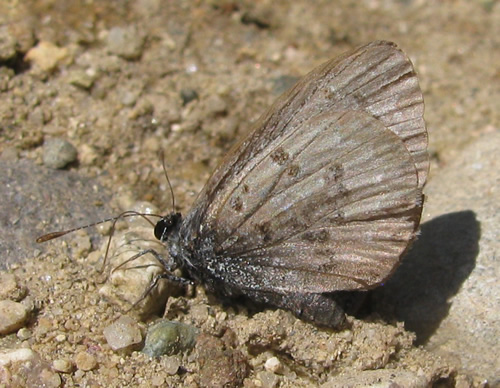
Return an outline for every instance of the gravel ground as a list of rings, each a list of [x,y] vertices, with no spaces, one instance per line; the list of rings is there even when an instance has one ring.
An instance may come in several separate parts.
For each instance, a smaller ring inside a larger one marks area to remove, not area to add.
[[[497,349],[500,327],[499,265],[497,259],[500,170],[495,152],[500,148],[500,4],[495,0],[428,2],[423,0],[389,1],[185,1],[137,0],[125,2],[96,1],[29,0],[0,2],[0,209],[1,289],[0,386],[61,387],[243,386],[248,387],[351,387],[376,385],[382,387],[473,387],[500,386]],[[147,256],[134,263],[148,268],[108,272],[136,252],[153,246],[151,229],[145,221],[118,222],[112,242],[112,259],[101,273],[110,227],[103,224],[42,245],[32,243],[42,233],[96,221],[132,209],[169,213],[172,203],[158,153],[163,150],[178,209],[185,214],[211,172],[231,146],[281,93],[315,66],[347,50],[375,39],[392,40],[405,50],[415,64],[424,94],[432,160],[422,234],[405,263],[385,289],[370,295],[372,309],[349,319],[352,328],[337,333],[319,329],[279,310],[257,310],[242,303],[222,304],[199,287],[162,286],[136,307],[130,310],[158,269]],[[141,352],[148,328],[162,316],[179,323],[170,334],[182,345],[155,359]]]

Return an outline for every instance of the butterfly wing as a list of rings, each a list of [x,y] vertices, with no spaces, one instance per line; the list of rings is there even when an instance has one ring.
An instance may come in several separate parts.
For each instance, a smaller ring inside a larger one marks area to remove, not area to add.
[[[186,246],[203,245],[210,241],[217,266],[214,275],[240,289],[284,291],[300,289],[304,292],[323,292],[370,287],[383,281],[392,271],[415,234],[421,211],[421,188],[425,182],[426,170],[424,159],[426,136],[422,117],[423,107],[422,96],[411,64],[404,54],[388,42],[375,42],[317,68],[277,101],[259,121],[250,136],[232,150],[210,179],[183,223],[181,234]]]

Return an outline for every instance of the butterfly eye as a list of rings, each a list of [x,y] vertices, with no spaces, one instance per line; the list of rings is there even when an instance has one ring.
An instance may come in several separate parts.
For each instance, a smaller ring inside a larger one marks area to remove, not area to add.
[[[159,221],[158,221],[154,229],[154,234],[157,239],[161,241],[165,240],[170,228],[171,228],[171,220],[167,218],[163,218]]]
[[[177,228],[180,223],[181,219],[181,215],[178,213],[174,213],[166,216],[159,220],[155,226],[154,230],[154,234],[157,239],[163,242],[167,240],[168,236],[172,233],[173,230]]]

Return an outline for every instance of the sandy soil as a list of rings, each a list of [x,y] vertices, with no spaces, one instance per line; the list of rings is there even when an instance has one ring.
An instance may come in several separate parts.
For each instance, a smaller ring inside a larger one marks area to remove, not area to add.
[[[325,1],[182,1],[138,0],[126,2],[41,0],[1,2],[0,13],[0,153],[12,182],[19,185],[19,201],[33,204],[29,212],[21,211],[16,219],[5,206],[1,239],[15,241],[16,251],[3,248],[3,268],[17,276],[18,299],[29,309],[30,316],[21,329],[0,338],[2,350],[25,348],[36,352],[28,367],[25,363],[4,364],[0,377],[0,384],[31,387],[212,386],[281,387],[316,386],[393,386],[485,386],[485,376],[462,369],[458,360],[443,359],[412,343],[416,337],[400,323],[382,321],[374,311],[361,319],[350,317],[352,329],[337,333],[319,329],[281,311],[249,312],[245,305],[223,305],[198,288],[169,299],[166,317],[195,326],[202,332],[192,352],[153,359],[132,348],[113,352],[102,332],[124,314],[134,318],[143,336],[147,326],[158,317],[139,310],[125,312],[123,303],[99,293],[103,277],[98,271],[110,228],[86,230],[39,247],[33,244],[35,235],[100,219],[150,202],[162,213],[171,211],[171,199],[158,154],[162,149],[179,211],[185,213],[228,148],[243,134],[275,98],[315,66],[340,53],[377,38],[394,41],[409,54],[416,67],[424,94],[432,160],[431,178],[477,137],[499,129],[500,5],[495,1]],[[74,146],[77,157],[65,170],[47,173],[38,190],[27,190],[47,168],[48,140],[62,138]],[[50,186],[67,184],[62,194],[53,192]],[[63,183],[52,178],[61,174],[73,174]],[[11,227],[24,230],[14,236],[7,233]],[[119,233],[126,233],[128,226],[120,223]]]

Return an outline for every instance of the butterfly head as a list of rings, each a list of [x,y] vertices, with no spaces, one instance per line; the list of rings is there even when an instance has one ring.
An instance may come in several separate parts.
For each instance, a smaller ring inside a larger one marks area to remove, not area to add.
[[[178,230],[180,226],[182,221],[182,217],[180,213],[170,213],[159,220],[156,224],[154,230],[154,234],[156,238],[162,242],[167,242],[168,238],[174,232]]]

